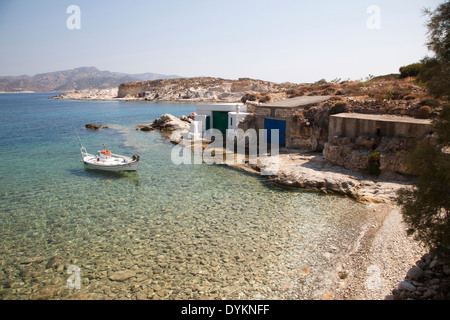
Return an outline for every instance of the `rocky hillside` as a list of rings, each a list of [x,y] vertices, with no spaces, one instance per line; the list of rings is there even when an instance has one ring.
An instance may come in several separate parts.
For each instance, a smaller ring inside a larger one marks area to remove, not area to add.
[[[123,99],[139,99],[153,101],[191,101],[244,102],[263,103],[301,96],[308,96],[329,95],[347,99],[351,103],[356,100],[358,105],[364,104],[370,105],[375,112],[390,113],[395,109],[395,113],[401,113],[401,108],[418,104],[428,97],[425,89],[416,84],[414,78],[401,79],[396,75],[389,75],[373,78],[367,81],[318,82],[311,84],[277,83],[246,78],[235,80],[208,77],[200,78],[184,78],[122,83],[119,87],[117,97]],[[426,104],[432,108],[439,103],[430,100]]]
[[[112,100],[116,99],[129,100],[209,102],[245,102],[251,105],[286,99],[301,96],[314,96],[325,95],[334,97],[328,102],[344,101],[350,112],[403,115],[426,118],[433,117],[438,109],[440,102],[428,96],[426,90],[417,84],[414,78],[401,79],[396,74],[372,78],[365,81],[352,81],[330,82],[322,81],[310,84],[277,83],[246,78],[235,80],[207,77],[167,79],[148,81],[140,81],[121,83],[118,88],[99,90],[81,90],[60,95],[54,98],[63,99],[90,100]]]
[[[119,86],[118,94],[118,98],[138,98],[140,94],[147,93],[144,99],[151,101],[204,101],[233,102],[240,101],[246,93],[256,93],[260,94],[269,93],[275,98],[280,99],[284,97],[287,90],[298,87],[298,85],[287,83],[283,83],[279,84],[271,82],[246,78],[241,78],[237,80],[231,80],[219,78],[205,77],[199,77],[197,78],[165,79],[161,80],[124,83]]]
[[[122,83],[126,82],[142,80],[150,80],[170,78],[175,78],[180,76],[170,75],[171,76],[152,73],[133,74],[129,74],[105,71],[101,71],[94,67],[82,67],[77,69],[38,74],[33,76],[22,75],[24,76],[0,76],[0,92],[57,92],[79,90],[103,89],[117,87]]]
[[[346,81],[339,83],[319,83],[313,84],[296,89],[288,91],[287,96],[292,97],[306,95],[333,95],[332,100],[345,102],[348,106],[348,110],[342,111],[376,114],[381,114],[402,115],[420,118],[431,118],[437,115],[441,102],[429,96],[425,88],[418,85],[415,78],[408,78],[402,79],[395,75],[388,75],[374,78],[367,81]]]

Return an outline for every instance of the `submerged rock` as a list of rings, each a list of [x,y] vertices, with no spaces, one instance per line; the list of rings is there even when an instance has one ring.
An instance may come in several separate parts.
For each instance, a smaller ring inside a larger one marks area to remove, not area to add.
[[[104,126],[96,124],[90,123],[88,124],[87,124],[84,126],[88,129],[94,130],[98,130],[103,128],[104,129],[108,128],[108,126]]]
[[[61,256],[57,255],[49,259],[46,265],[46,269],[57,268],[64,265],[64,260]]]
[[[49,285],[41,288],[35,292],[31,295],[31,300],[49,300],[60,294],[61,288],[60,286]]]
[[[120,271],[112,273],[109,277],[110,280],[113,281],[124,281],[137,275],[136,274],[134,271],[130,270],[126,270],[124,271]]]

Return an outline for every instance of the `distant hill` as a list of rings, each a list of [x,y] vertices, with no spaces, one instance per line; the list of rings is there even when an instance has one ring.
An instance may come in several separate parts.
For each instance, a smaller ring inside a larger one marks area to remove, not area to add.
[[[26,75],[18,76],[0,76],[0,92],[22,92],[26,91],[41,92],[60,92],[78,90],[82,90],[103,89],[117,87],[122,83],[126,82],[155,80],[160,79],[166,79],[181,78],[180,76],[174,75],[165,75],[153,73],[130,74],[106,71],[101,71],[94,67],[81,67],[76,69],[38,74],[31,76]]]

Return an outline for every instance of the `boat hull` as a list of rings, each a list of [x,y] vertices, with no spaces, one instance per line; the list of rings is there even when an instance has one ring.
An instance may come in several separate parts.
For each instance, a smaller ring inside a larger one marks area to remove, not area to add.
[[[90,168],[105,171],[136,171],[138,170],[139,162],[136,161],[124,164],[110,165],[97,164],[85,161],[83,161],[85,165],[86,166]]]
[[[82,146],[80,141],[80,150],[82,157],[82,161],[84,164],[86,166],[93,169],[105,171],[137,171],[138,169],[140,159],[139,155],[135,155],[131,158],[121,155],[113,154],[108,150],[99,151],[99,156],[97,156],[87,153],[86,149]]]

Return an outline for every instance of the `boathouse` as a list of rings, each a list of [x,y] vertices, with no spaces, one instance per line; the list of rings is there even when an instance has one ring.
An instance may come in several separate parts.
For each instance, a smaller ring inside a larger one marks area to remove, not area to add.
[[[247,107],[245,104],[237,103],[226,103],[222,104],[197,104],[197,114],[195,119],[198,123],[191,126],[191,132],[195,134],[202,134],[209,129],[216,129],[221,131],[225,135],[228,129],[237,129],[238,125],[249,113],[247,113]]]
[[[295,135],[297,130],[294,126],[296,114],[307,106],[314,105],[328,100],[331,96],[303,96],[259,105],[255,105],[256,130],[265,129],[267,130],[267,142],[272,144],[271,137],[271,131],[275,129],[279,130],[279,139],[278,143],[280,147],[305,149],[303,148],[304,142]],[[315,149],[315,147],[309,147],[308,145],[307,149]]]

